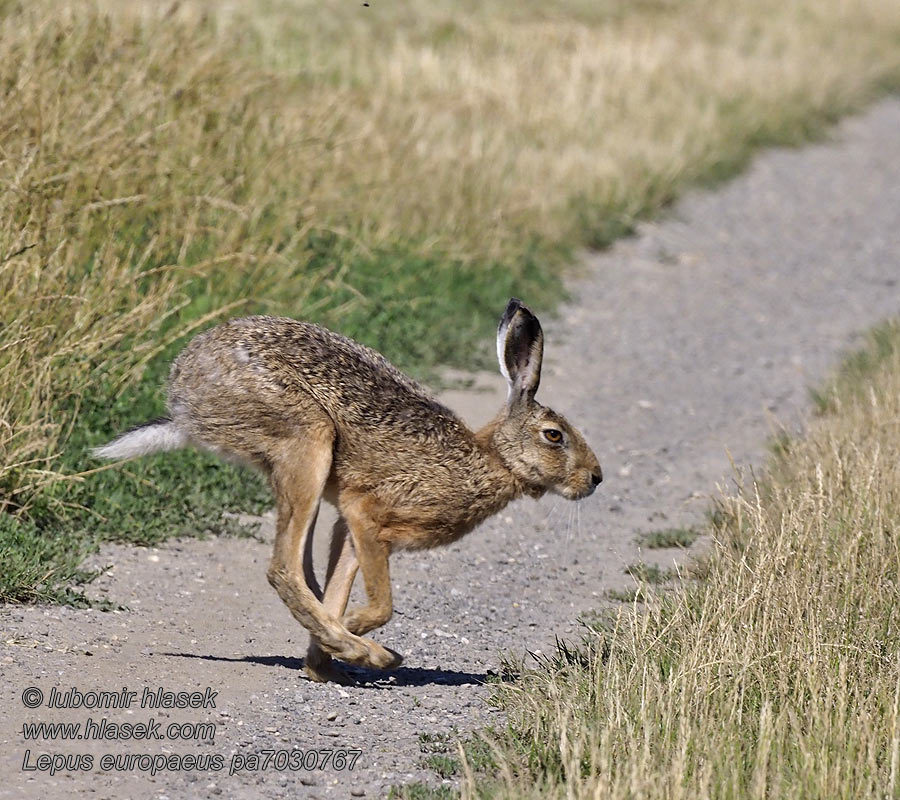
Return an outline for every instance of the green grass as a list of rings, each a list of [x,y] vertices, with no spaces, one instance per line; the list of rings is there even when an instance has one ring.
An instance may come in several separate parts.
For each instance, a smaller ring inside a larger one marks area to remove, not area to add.
[[[258,474],[192,449],[143,458],[116,468],[109,468],[64,482],[58,482],[38,497],[25,515],[0,514],[0,559],[5,567],[0,573],[0,602],[66,602],[86,605],[84,595],[72,587],[94,576],[77,567],[83,558],[105,540],[145,546],[155,545],[173,536],[203,536],[213,532],[251,536],[255,528],[222,515],[226,512],[262,513],[272,504],[268,488]],[[159,388],[165,363],[161,361],[149,372],[147,381],[132,386],[117,396],[112,389],[100,396],[81,400],[79,415],[60,460],[61,467],[71,476],[101,467],[87,451],[135,423],[161,415],[164,409]]]
[[[565,296],[562,283],[548,279],[554,270],[566,264],[566,252],[559,247],[555,250],[535,244],[513,265],[485,263],[469,264],[441,255],[426,257],[399,248],[353,259],[346,268],[354,277],[353,287],[322,284],[308,297],[316,320],[382,352],[396,365],[418,376],[433,377],[431,370],[436,364],[468,369],[496,369],[494,334],[498,318],[510,296],[526,297],[537,311],[548,311]]]
[[[855,399],[868,387],[873,376],[888,363],[895,359],[900,348],[900,322],[890,319],[867,332],[864,345],[849,353],[845,358],[841,368],[830,381],[822,387],[810,388],[809,393],[817,412],[822,416],[839,410],[841,402],[849,398]],[[777,446],[788,447],[788,442],[779,442]]]
[[[463,774],[462,763],[459,757],[459,749],[461,745],[467,768],[480,773],[488,772],[496,766],[493,753],[487,740],[478,735],[461,740],[459,732],[455,730],[449,733],[422,733],[419,737],[420,751],[425,755],[420,764],[431,770],[442,779],[458,778]],[[413,782],[400,786],[393,786],[389,797],[405,800],[441,800],[459,797],[459,791],[451,786],[440,786],[436,787],[420,782]]]
[[[393,786],[387,796],[389,800],[452,800],[459,797],[459,790],[449,786],[433,786],[420,782],[413,782],[400,786]]]
[[[646,548],[653,549],[678,548],[685,549],[690,547],[700,535],[699,531],[692,527],[674,527],[642,533],[638,538],[639,543]]]
[[[644,589],[640,586],[622,590],[610,589],[605,593],[607,598],[615,602],[624,603],[632,603],[643,600],[645,593]]]
[[[64,603],[79,607],[89,605],[84,595],[72,586],[91,580],[94,574],[79,567],[89,549],[89,543],[73,531],[62,529],[51,531],[42,530],[33,520],[20,520],[10,515],[0,514],[0,561],[4,565],[0,575],[0,602],[21,602],[36,601]]]
[[[635,562],[625,567],[623,572],[635,579],[637,585],[626,589],[610,589],[605,592],[606,598],[612,601],[625,604],[631,604],[645,601],[650,587],[661,585],[677,577],[677,572],[674,568],[666,569],[654,564],[649,564],[645,562]],[[651,539],[655,544],[646,544],[647,547],[684,547],[689,545],[676,543],[685,541],[683,534],[688,532],[684,529],[669,529],[665,531],[656,532],[658,538]],[[605,615],[600,615],[597,619],[604,623]],[[596,627],[596,619],[588,625],[592,628]],[[696,537],[699,533],[689,531]],[[678,533],[683,535],[674,535]]]
[[[460,763],[458,759],[447,754],[433,754],[423,759],[422,765],[433,771],[442,778],[451,778],[460,774]]]
[[[657,565],[643,562],[636,562],[625,567],[624,572],[642,584],[649,584],[658,585],[670,580],[676,575],[675,571],[671,569],[665,569]]]

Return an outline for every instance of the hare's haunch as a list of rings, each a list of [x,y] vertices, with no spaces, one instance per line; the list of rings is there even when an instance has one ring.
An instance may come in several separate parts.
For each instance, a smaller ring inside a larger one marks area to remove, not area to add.
[[[94,451],[96,456],[117,459],[192,445],[252,464],[268,475],[277,501],[277,534],[267,578],[295,617],[312,635],[305,668],[312,679],[339,678],[330,658],[377,668],[397,667],[402,657],[363,635],[387,622],[393,612],[388,560],[394,548],[428,548],[452,542],[523,494],[538,497],[550,490],[573,500],[590,495],[602,479],[598,460],[579,432],[560,415],[536,402],[544,339],[539,321],[519,300],[511,299],[499,324],[497,339],[498,360],[509,387],[507,403],[487,426],[475,432],[375,351],[321,327],[291,319],[260,316],[231,320],[195,337],[173,363],[168,388],[168,416],[137,427]],[[311,534],[322,497],[334,504],[340,514],[333,531],[324,592],[312,570]],[[345,610],[357,569],[361,570],[369,605]]]

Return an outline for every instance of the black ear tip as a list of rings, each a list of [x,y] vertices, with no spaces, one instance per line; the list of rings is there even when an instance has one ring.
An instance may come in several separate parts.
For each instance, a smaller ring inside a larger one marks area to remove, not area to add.
[[[515,317],[519,314],[519,321],[516,325],[525,326],[530,331],[532,336],[540,335],[541,331],[541,326],[536,316],[518,298],[511,298],[508,303],[502,318],[498,327],[498,332],[502,335],[510,325]]]
[[[514,297],[509,300],[503,316],[504,320],[510,320],[518,311],[522,311],[528,318],[534,318],[535,316],[527,306],[519,299]]]
[[[516,298],[510,298],[501,319],[499,327],[500,330],[504,330],[509,324],[519,309],[523,307],[520,300]]]
[[[514,297],[509,299],[509,300],[504,313],[504,317],[511,318],[519,308],[523,305],[520,299]]]

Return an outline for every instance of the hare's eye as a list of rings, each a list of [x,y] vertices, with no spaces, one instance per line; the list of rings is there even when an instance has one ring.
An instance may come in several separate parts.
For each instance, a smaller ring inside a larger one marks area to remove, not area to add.
[[[557,444],[561,442],[563,438],[562,434],[559,430],[555,429],[544,429],[542,433],[545,439],[550,443]]]

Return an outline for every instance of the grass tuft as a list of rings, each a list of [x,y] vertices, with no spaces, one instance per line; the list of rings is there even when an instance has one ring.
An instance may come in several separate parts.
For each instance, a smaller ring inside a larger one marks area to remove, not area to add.
[[[641,585],[627,589],[621,590],[613,589],[607,590],[606,595],[607,599],[617,602],[629,604],[643,601],[645,595],[645,591]]]
[[[433,786],[420,782],[411,782],[401,786],[393,785],[387,796],[388,800],[453,800],[459,797],[459,790],[450,786]]]
[[[624,572],[642,584],[647,584],[658,585],[667,582],[676,576],[674,570],[664,569],[657,565],[642,562],[638,562],[625,567]]]
[[[637,538],[640,544],[649,549],[678,548],[685,549],[690,547],[700,535],[700,531],[692,527],[675,527],[643,533]]]
[[[461,768],[459,760],[452,756],[445,754],[432,754],[423,759],[422,765],[435,772],[442,778],[451,778],[459,775]]]

